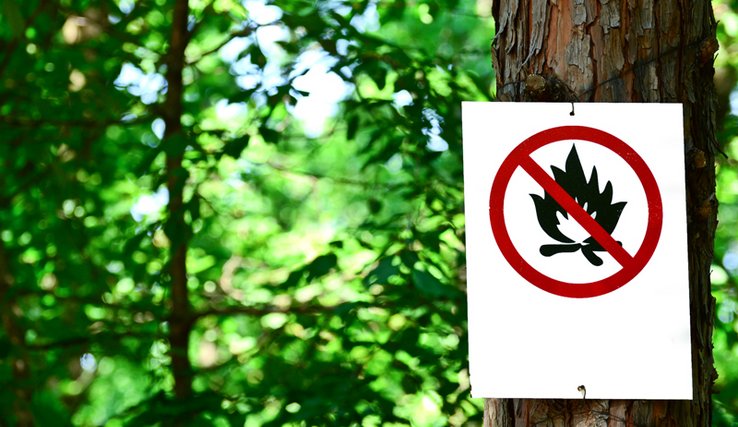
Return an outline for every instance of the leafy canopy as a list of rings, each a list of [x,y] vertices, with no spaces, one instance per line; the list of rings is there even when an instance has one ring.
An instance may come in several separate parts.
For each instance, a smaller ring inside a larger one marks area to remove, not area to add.
[[[12,426],[32,417],[38,425],[154,425],[168,419],[191,425],[461,425],[480,418],[481,401],[469,399],[464,295],[460,100],[489,100],[492,80],[487,48],[492,32],[489,12],[470,1],[439,2],[199,0],[189,0],[179,131],[172,131],[168,99],[177,89],[167,80],[172,64],[173,11],[177,2],[169,0],[3,0],[0,18],[0,156],[4,168],[0,215],[1,313],[5,331],[0,333],[0,411]],[[172,248],[186,245],[187,316],[174,316]],[[192,396],[175,398],[173,356],[184,352],[191,364]],[[185,349],[170,340],[172,329],[192,326]],[[182,168],[169,168],[180,155]]]

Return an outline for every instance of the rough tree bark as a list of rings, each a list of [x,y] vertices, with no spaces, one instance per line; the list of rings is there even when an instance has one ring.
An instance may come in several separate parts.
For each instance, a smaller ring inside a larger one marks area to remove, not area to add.
[[[716,376],[713,366],[711,338],[713,323],[714,302],[710,293],[709,270],[712,257],[716,214],[714,156],[717,147],[715,137],[715,93],[713,83],[713,58],[716,50],[715,23],[710,2],[705,0],[629,0],[625,1],[603,0],[495,0],[492,11],[497,27],[492,53],[497,79],[497,98],[502,101],[660,102],[681,102],[684,106],[684,124],[687,182],[688,237],[694,400],[688,401],[556,400],[508,399],[487,399],[485,406],[485,426],[709,426],[711,422],[711,388]]]

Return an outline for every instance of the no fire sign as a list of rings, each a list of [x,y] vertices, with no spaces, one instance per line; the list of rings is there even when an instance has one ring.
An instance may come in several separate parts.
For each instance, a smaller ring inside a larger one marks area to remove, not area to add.
[[[680,104],[611,104],[463,103],[464,170],[470,345],[470,366],[472,393],[475,397],[524,398],[692,399],[682,113]]]

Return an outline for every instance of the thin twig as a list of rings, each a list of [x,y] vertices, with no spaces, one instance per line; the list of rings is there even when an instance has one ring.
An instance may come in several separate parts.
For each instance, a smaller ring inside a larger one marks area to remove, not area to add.
[[[87,128],[97,128],[106,127],[112,125],[118,125],[125,126],[143,123],[153,120],[148,116],[140,116],[130,120],[124,120],[119,117],[115,118],[111,117],[109,118],[93,119],[81,118],[59,119],[49,117],[41,119],[26,117],[22,117],[6,116],[0,115],[0,124],[16,127],[25,128],[36,128],[44,126],[50,126],[61,127],[65,126]]]
[[[277,306],[271,305],[259,307],[247,306],[237,306],[213,308],[199,312],[194,315],[194,320],[209,316],[231,316],[235,315],[262,316],[269,314],[278,313],[288,314],[292,313],[299,314],[320,314],[335,311],[343,308],[366,307],[365,303],[355,302],[344,302],[334,305],[311,305],[289,306]]]
[[[242,29],[231,33],[227,37],[214,47],[199,54],[197,58],[188,59],[186,64],[189,66],[195,64],[206,57],[212,54],[217,52],[227,44],[236,38],[241,37],[247,37],[253,33],[255,29],[252,27],[246,27]]]

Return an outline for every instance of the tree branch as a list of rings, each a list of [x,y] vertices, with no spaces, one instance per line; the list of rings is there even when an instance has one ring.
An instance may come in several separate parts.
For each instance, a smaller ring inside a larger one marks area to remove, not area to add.
[[[12,369],[13,381],[11,381],[11,388],[15,398],[12,404],[15,415],[16,426],[27,427],[34,426],[34,417],[31,408],[32,391],[29,387],[30,369],[30,361],[25,349],[25,332],[19,324],[15,313],[20,311],[14,299],[10,295],[10,290],[15,281],[8,264],[3,241],[0,238],[0,323],[12,346],[18,349],[18,356],[8,358]]]
[[[274,313],[281,313],[288,314],[292,313],[301,314],[320,314],[338,310],[342,308],[364,307],[363,304],[352,302],[345,302],[330,306],[316,305],[286,306],[286,307],[270,305],[261,307],[245,306],[237,306],[213,308],[195,314],[193,319],[197,320],[209,316],[233,316],[237,315],[256,316],[262,316]]]
[[[108,340],[116,340],[128,337],[139,337],[160,338],[160,336],[156,334],[144,334],[127,331],[128,332],[114,333],[101,333],[82,336],[70,337],[63,339],[41,343],[35,343],[25,344],[23,347],[31,351],[45,351],[62,348],[68,348],[78,346],[83,346]]]
[[[238,37],[246,37],[252,34],[255,29],[251,27],[247,27],[240,30],[231,33],[223,40],[216,46],[201,53],[195,58],[189,59],[187,61],[187,65],[193,65],[200,61],[206,57],[218,51],[234,39]]]
[[[4,124],[9,126],[23,128],[37,128],[42,126],[46,126],[65,127],[63,126],[86,128],[101,128],[113,125],[119,125],[123,126],[142,123],[152,120],[149,116],[141,116],[131,120],[122,120],[120,117],[114,118],[89,119],[81,118],[57,119],[52,117],[45,117],[41,119],[26,117],[17,117],[0,115],[0,124]]]

